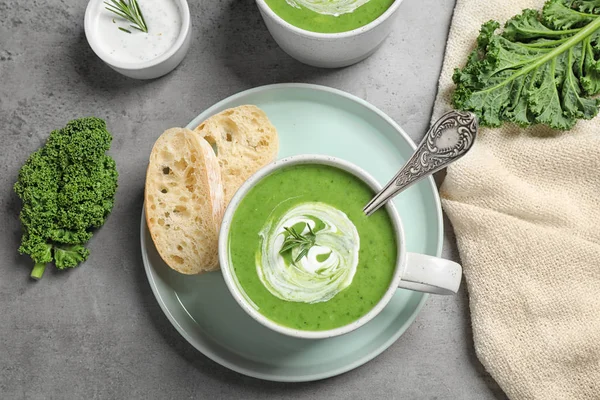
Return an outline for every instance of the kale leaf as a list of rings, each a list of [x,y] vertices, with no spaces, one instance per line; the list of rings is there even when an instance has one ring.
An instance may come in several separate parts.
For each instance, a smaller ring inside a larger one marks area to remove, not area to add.
[[[550,0],[545,3],[542,12],[529,9],[507,21],[501,34],[495,33],[501,25],[495,21],[489,21],[482,26],[477,41],[477,47],[470,55],[464,68],[455,70],[453,77],[456,89],[453,95],[453,102],[456,109],[468,110],[477,114],[481,125],[495,127],[511,122],[524,127],[536,124],[544,124],[558,130],[569,130],[580,119],[591,119],[597,115],[600,104],[600,99],[593,97],[600,92],[600,0]]]
[[[37,279],[41,278],[48,263],[53,262],[58,269],[73,268],[88,258],[90,252],[83,246],[92,236],[92,229],[101,227],[113,208],[118,176],[114,160],[104,153],[109,150],[112,139],[103,120],[92,116],[71,121],[62,129],[53,131],[44,146],[32,154],[21,168],[14,190],[23,202],[20,216],[23,232],[19,253],[30,255],[35,264],[30,277]]]

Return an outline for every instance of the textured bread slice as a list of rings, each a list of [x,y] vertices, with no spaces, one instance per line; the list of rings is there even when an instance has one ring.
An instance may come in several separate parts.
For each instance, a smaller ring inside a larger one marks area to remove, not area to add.
[[[199,125],[195,130],[197,132],[216,148],[216,152],[221,171],[225,194],[225,204],[227,205],[240,186],[253,174],[262,167],[276,159],[279,146],[277,132],[265,113],[259,108],[253,105],[245,105],[225,110],[209,118]]]
[[[146,220],[154,243],[162,259],[173,269],[184,274],[195,274],[218,269],[218,233],[225,205],[222,181],[217,159],[210,144],[189,129],[173,128],[165,131],[155,143],[150,156],[145,185],[145,206]]]

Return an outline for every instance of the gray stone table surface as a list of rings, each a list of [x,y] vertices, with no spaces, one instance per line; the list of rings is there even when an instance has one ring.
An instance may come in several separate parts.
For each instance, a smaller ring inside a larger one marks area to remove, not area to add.
[[[244,89],[275,82],[309,82],[335,87],[362,97],[388,113],[418,142],[428,126],[454,3],[450,0],[404,0],[394,32],[376,54],[358,65],[338,70],[315,69],[298,63],[280,50],[268,33],[252,0],[190,1],[194,32],[192,46],[183,63],[173,73],[154,81],[135,81],[118,75],[103,64],[88,47],[83,30],[84,1],[44,0],[0,0],[0,133],[1,137],[0,214],[0,399],[130,399],[205,398],[243,399],[266,398],[324,399],[501,399],[506,397],[482,367],[474,354],[465,285],[456,297],[431,297],[414,323],[398,341],[376,359],[344,375],[313,383],[287,384],[267,382],[242,376],[213,362],[191,347],[168,322],[153,296],[143,271],[139,243],[139,227],[145,170],[152,143],[165,128],[184,125],[213,103]],[[30,261],[16,254],[21,232],[18,217],[20,202],[12,190],[18,170],[30,153],[42,145],[51,130],[62,127],[68,120],[91,114],[105,119],[114,136],[112,152],[121,173],[115,209],[104,227],[92,238],[90,259],[82,267],[62,273],[49,268],[40,282],[29,281]],[[447,223],[444,256],[457,259],[452,231]]]

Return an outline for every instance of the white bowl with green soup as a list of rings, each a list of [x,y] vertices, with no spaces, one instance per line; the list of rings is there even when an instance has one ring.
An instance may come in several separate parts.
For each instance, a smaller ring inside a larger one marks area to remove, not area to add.
[[[258,7],[268,29],[274,39],[285,52],[303,63],[318,67],[335,68],[347,66],[358,62],[366,58],[376,51],[392,30],[402,0],[256,0]]]
[[[458,290],[462,273],[460,265],[451,261],[425,255],[406,252],[404,234],[400,218],[392,202],[368,217],[361,210],[381,187],[369,174],[351,163],[333,157],[316,155],[300,155],[279,160],[263,168],[242,185],[227,208],[221,227],[219,242],[219,258],[224,279],[234,298],[249,315],[272,330],[295,337],[314,339],[341,335],[360,327],[382,311],[398,287],[438,294],[453,294]]]

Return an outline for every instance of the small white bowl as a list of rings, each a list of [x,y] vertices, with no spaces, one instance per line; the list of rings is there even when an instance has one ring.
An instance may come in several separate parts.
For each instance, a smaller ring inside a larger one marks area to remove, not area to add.
[[[100,44],[102,40],[102,36],[97,34],[98,30],[97,25],[99,21],[100,12],[105,9],[104,0],[90,0],[86,9],[84,24],[86,38],[90,46],[97,56],[105,62],[110,67],[114,70],[126,76],[136,79],[152,79],[160,77],[169,73],[179,65],[187,53],[190,45],[191,31],[192,33],[189,7],[186,0],[173,0],[177,5],[180,13],[181,21],[181,25],[178,37],[171,47],[164,53],[155,58],[148,61],[132,62],[125,62],[107,53],[104,47]]]
[[[332,68],[338,68],[348,66],[364,60],[375,52],[391,32],[402,0],[397,0],[381,15],[376,19],[368,24],[354,30],[338,33],[317,33],[299,28],[289,23],[280,17],[266,4],[265,0],[256,0],[259,10],[266,25],[274,39],[287,54],[301,62],[315,67]]]

